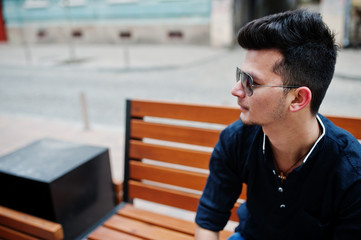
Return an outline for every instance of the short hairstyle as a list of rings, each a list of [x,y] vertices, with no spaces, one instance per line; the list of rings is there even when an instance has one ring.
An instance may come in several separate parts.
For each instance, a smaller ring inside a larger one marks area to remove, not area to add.
[[[248,50],[276,49],[280,51],[284,59],[274,66],[274,71],[282,76],[285,85],[306,86],[312,91],[311,108],[311,113],[316,115],[334,74],[338,47],[335,43],[334,35],[323,21],[319,13],[314,13],[299,9],[271,15],[259,19],[253,20],[240,29],[238,36],[238,42],[240,46]],[[289,89],[284,90],[289,92]]]

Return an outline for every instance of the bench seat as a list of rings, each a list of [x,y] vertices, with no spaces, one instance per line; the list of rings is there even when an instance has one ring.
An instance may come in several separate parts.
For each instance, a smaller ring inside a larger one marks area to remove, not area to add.
[[[196,224],[192,222],[145,210],[135,207],[131,204],[126,204],[118,210],[117,213],[112,216],[102,224],[102,226],[98,228],[88,236],[88,239],[95,240],[118,239],[150,239],[154,240],[159,239],[189,240],[194,238]],[[220,239],[227,239],[233,232],[223,231],[221,233]]]

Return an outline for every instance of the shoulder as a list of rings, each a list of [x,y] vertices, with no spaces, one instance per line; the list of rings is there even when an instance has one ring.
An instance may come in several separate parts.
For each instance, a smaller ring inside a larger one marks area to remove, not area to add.
[[[324,116],[323,116],[319,114],[320,119],[326,130],[326,135],[329,139],[330,138],[339,144],[343,144],[349,142],[355,142],[359,143],[357,139],[350,133],[344,129],[341,128],[337,126],[330,120]]]
[[[336,126],[328,119],[320,115],[320,118],[325,127],[326,131],[325,136],[325,151],[330,159],[333,159],[338,162],[338,172],[361,179],[361,145],[359,141],[351,134],[345,130]]]

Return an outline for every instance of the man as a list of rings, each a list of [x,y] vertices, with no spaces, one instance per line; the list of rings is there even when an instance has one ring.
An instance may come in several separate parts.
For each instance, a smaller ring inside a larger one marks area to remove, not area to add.
[[[237,97],[241,112],[240,119],[226,128],[221,134],[210,161],[210,174],[198,207],[196,219],[197,224],[196,239],[218,239],[218,231],[222,230],[229,218],[231,209],[239,196],[243,183],[247,183],[247,202],[237,210],[240,221],[235,233],[230,239],[292,240],[329,239],[361,239],[361,145],[351,134],[337,127],[326,118],[319,114],[318,111],[334,73],[337,51],[333,36],[318,14],[300,10],[295,10],[265,17],[251,22],[241,29],[238,35],[238,42],[247,52],[243,65],[237,69],[237,82],[231,93]]]

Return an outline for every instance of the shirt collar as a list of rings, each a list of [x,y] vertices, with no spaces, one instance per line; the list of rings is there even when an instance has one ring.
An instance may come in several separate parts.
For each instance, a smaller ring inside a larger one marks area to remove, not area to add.
[[[318,121],[318,122],[322,128],[322,133],[318,138],[312,147],[307,154],[303,161],[303,163],[305,163],[315,148],[319,142],[324,136],[326,132],[326,129],[322,121],[319,116],[318,114],[316,117],[316,118]],[[263,144],[262,146],[263,154],[265,154],[266,136],[265,133],[263,136]]]

